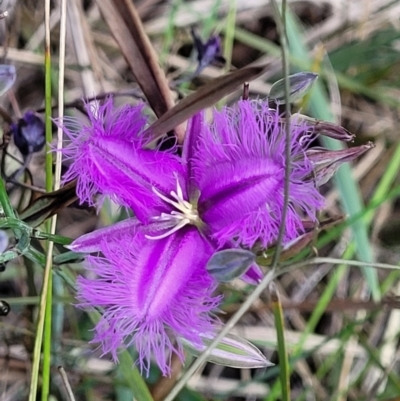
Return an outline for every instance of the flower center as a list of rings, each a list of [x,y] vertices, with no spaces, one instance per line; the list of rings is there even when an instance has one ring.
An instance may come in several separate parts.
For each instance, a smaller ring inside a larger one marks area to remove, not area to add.
[[[170,197],[168,197],[159,192],[156,188],[152,187],[152,191],[165,202],[176,208],[169,213],[162,213],[158,216],[152,217],[152,220],[159,222],[168,223],[172,228],[163,234],[155,236],[150,235],[146,235],[146,238],[155,240],[165,238],[188,224],[198,225],[201,222],[197,211],[192,204],[184,199],[182,190],[177,177],[176,180],[177,184],[176,191],[170,191]]]

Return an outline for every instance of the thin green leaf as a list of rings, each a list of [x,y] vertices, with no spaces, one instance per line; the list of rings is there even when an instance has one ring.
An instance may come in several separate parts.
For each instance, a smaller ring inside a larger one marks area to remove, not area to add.
[[[290,401],[290,368],[286,346],[285,337],[284,331],[285,331],[284,321],[283,310],[278,291],[277,290],[276,285],[272,282],[269,287],[273,314],[274,315],[277,337],[277,341],[279,361],[279,367],[281,387],[282,391],[282,401]]]

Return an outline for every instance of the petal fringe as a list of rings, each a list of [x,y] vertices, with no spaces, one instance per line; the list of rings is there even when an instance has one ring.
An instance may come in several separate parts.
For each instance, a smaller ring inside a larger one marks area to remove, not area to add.
[[[217,284],[205,270],[206,263],[214,249],[202,237],[196,228],[189,227],[183,229],[167,238],[160,240],[148,240],[140,230],[134,237],[126,237],[115,243],[103,243],[101,248],[105,258],[89,257],[87,267],[96,273],[97,279],[78,278],[80,307],[104,307],[103,318],[96,327],[93,342],[100,342],[104,353],[111,353],[116,361],[118,348],[122,346],[134,345],[139,353],[138,363],[141,369],[148,372],[151,356],[155,359],[164,375],[170,374],[170,353],[175,353],[183,361],[182,347],[178,337],[184,338],[195,344],[201,344],[200,333],[216,330],[218,322],[212,313],[219,305],[221,298],[212,294]]]
[[[194,158],[194,179],[201,193],[198,206],[202,220],[209,225],[214,239],[222,246],[230,240],[251,248],[258,239],[265,247],[276,241],[282,219],[284,192],[285,158],[285,128],[280,115],[276,110],[269,109],[267,104],[259,101],[240,101],[236,109],[227,108],[214,114],[214,124],[210,127],[204,125],[196,154]],[[285,242],[295,239],[303,230],[302,220],[306,217],[314,220],[316,211],[323,206],[323,198],[319,193],[312,179],[312,166],[304,153],[313,137],[310,126],[292,120],[291,131],[291,141],[292,169],[290,183],[290,201],[286,219]]]

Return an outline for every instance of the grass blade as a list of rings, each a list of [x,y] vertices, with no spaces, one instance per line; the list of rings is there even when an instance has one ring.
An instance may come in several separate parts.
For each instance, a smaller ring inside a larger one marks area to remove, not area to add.
[[[276,330],[277,334],[277,342],[278,350],[280,379],[282,394],[282,401],[290,401],[290,369],[287,350],[286,347],[284,331],[285,331],[283,311],[282,306],[278,292],[275,284],[272,282],[269,288],[271,300],[271,305],[275,321]]]
[[[48,330],[49,324],[48,319],[51,319],[51,313],[48,312],[48,308],[51,303],[51,289],[51,259],[47,255],[40,300],[40,304],[33,355],[33,359],[29,397],[29,401],[35,401],[36,399],[39,376],[39,368],[41,357],[41,350],[44,330],[46,325]],[[45,162],[46,178],[46,190],[52,190],[52,158],[48,156],[49,144],[52,139],[51,114],[51,67],[50,44],[50,1],[46,0],[45,3],[45,109],[46,144],[46,158]],[[42,399],[48,399],[50,381],[49,374],[49,368],[50,364],[48,359],[50,358],[48,347],[43,352],[47,355],[44,356],[46,367],[43,368]],[[52,253],[52,243],[48,243],[48,254]]]

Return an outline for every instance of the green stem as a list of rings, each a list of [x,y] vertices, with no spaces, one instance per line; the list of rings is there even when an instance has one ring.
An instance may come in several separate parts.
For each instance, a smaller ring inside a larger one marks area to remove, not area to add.
[[[273,10],[281,42],[282,64],[284,79],[285,107],[285,174],[284,197],[284,201],[276,248],[272,262],[272,266],[275,267],[278,265],[280,256],[282,249],[282,244],[285,232],[286,224],[286,219],[289,202],[289,195],[291,167],[291,156],[290,109],[290,93],[289,70],[289,56],[288,45],[286,35],[285,13],[286,11],[286,1],[283,0],[282,5],[282,15],[280,12],[277,3],[273,0],[271,3]]]
[[[3,211],[6,216],[7,217],[16,218],[16,215],[13,208],[12,208],[6,189],[3,179],[0,176],[0,202],[3,209]]]
[[[63,245],[67,245],[71,244],[72,240],[70,238],[54,234],[38,231],[40,230],[34,230],[31,237],[33,238],[42,239],[46,239],[55,243]]]
[[[53,159],[50,147],[50,144],[52,140],[52,123],[51,119],[52,107],[52,93],[51,88],[52,84],[51,75],[51,58],[50,49],[46,43],[45,60],[45,119],[46,141],[46,156],[45,160],[46,180],[46,191],[51,192],[53,188]],[[43,358],[43,366],[42,401],[47,401],[49,396],[50,384],[51,355],[52,327],[51,321],[52,315],[52,273],[48,274],[48,290],[46,296],[46,309],[44,327]],[[49,258],[51,259],[53,244],[48,241],[47,255],[46,259]],[[46,221],[46,230],[49,234],[51,231],[51,221]],[[45,260],[48,268],[51,272],[52,266],[52,260]]]
[[[36,335],[34,348],[32,369],[31,382],[29,397],[29,401],[35,401],[36,399],[39,375],[40,355],[43,339],[43,330],[45,330],[45,340],[43,346],[43,367],[42,372],[43,376],[42,387],[42,400],[47,401],[49,396],[50,380],[51,348],[51,315],[52,293],[51,288],[52,282],[51,275],[52,271],[51,269],[52,265],[50,260],[53,243],[48,243],[49,251],[46,260],[42,289],[39,312]],[[51,69],[50,46],[50,1],[46,0],[45,3],[45,108],[46,150],[46,160],[45,164],[46,176],[46,191],[52,191],[52,157],[49,145],[52,139],[51,106]],[[50,224],[47,224],[47,230],[50,231]]]
[[[234,40],[235,24],[236,20],[237,8],[236,0],[231,0],[229,3],[229,9],[228,14],[226,18],[226,25],[224,41],[224,56],[226,61],[225,70],[228,73],[231,67],[233,47]]]
[[[290,368],[284,333],[285,328],[284,323],[283,308],[280,299],[279,294],[274,283],[271,283],[270,288],[270,293],[272,309],[275,321],[277,336],[277,343],[279,362],[280,381],[281,385],[282,393],[282,401],[290,401]]]

